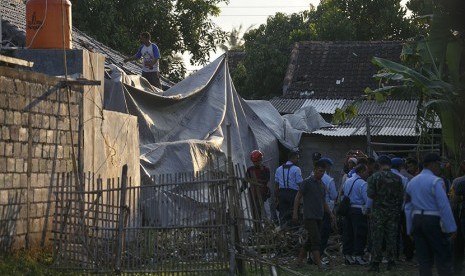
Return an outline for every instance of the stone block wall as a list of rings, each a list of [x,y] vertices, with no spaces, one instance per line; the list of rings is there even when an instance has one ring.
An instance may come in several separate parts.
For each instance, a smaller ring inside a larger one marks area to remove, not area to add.
[[[80,111],[82,103],[82,87],[75,87],[70,90],[68,102],[67,88],[58,88],[59,79],[47,75],[5,67],[0,67],[0,252],[27,246],[45,245],[49,240],[52,227],[54,210],[54,201],[53,186],[55,173],[73,171],[73,165],[72,146],[77,156],[78,152],[79,131],[78,133]]]

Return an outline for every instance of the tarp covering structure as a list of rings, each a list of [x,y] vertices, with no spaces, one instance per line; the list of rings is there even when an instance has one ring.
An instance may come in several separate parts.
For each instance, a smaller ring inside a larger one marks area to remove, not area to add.
[[[226,132],[229,124],[232,148],[231,152],[233,163],[250,166],[249,153],[255,149],[260,149],[264,154],[264,163],[273,173],[278,164],[279,156],[278,141],[291,150],[297,148],[302,133],[328,126],[324,120],[308,118],[307,113],[297,114],[295,118],[282,118],[275,108],[267,101],[246,101],[237,94],[228,71],[227,61],[224,55],[164,92],[154,90],[144,81],[135,80],[125,74],[116,67],[111,67],[110,79],[106,79],[104,109],[129,113],[138,117],[140,137],[141,167],[141,174],[147,176],[192,171],[200,171],[207,168],[210,155],[225,157],[227,150]],[[274,184],[274,174],[272,173],[270,185]],[[301,124],[300,129],[296,129],[292,124]]]

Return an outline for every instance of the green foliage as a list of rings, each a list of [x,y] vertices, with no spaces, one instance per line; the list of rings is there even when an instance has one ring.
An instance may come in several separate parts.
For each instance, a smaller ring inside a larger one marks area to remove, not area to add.
[[[354,102],[346,107],[346,109],[336,108],[335,112],[332,118],[332,123],[335,124],[342,124],[348,120],[357,116],[357,109],[356,102]]]
[[[217,5],[228,0],[181,0],[177,1],[165,0],[140,0],[136,1],[130,0],[82,0],[73,2],[73,22],[81,30],[94,37],[101,42],[127,55],[133,55],[136,51],[139,44],[139,33],[148,31],[152,36],[152,40],[159,46],[162,57],[161,70],[165,75],[169,75],[176,80],[185,76],[185,65],[178,62],[177,55],[187,52],[192,55],[191,63],[196,64],[206,64],[209,60],[209,53],[216,50],[216,45],[224,42],[225,33],[214,24],[209,17],[218,15],[220,11]]]
[[[294,42],[308,40],[331,41],[338,41],[359,40],[363,41],[376,40],[396,40],[410,38],[418,31],[417,25],[413,24],[411,20],[405,17],[406,11],[400,4],[400,0],[322,0],[317,8],[310,6],[308,11],[289,15],[278,13],[274,16],[268,18],[267,23],[260,26],[256,29],[249,31],[244,35],[245,43],[245,58],[243,62],[244,69],[237,71],[237,76],[233,71],[233,79],[241,81],[235,85],[238,91],[244,98],[259,98],[266,99],[282,95],[282,84],[288,64],[291,50]]]
[[[293,30],[303,30],[305,27],[303,14],[298,14],[286,15],[278,12],[275,16],[269,17],[266,24],[262,24],[256,29],[251,30],[244,35],[246,56],[243,62],[244,69],[233,71],[233,79],[240,81],[235,84],[238,91],[243,97],[251,99],[264,98],[269,98],[282,94],[282,83],[288,64],[291,46],[294,41],[290,35]],[[248,72],[245,76],[243,72]]]
[[[244,49],[244,42],[243,33],[250,31],[253,27],[253,25],[249,26],[245,31],[242,30],[243,26],[239,24],[239,27],[233,27],[232,31],[227,33],[226,41],[227,42],[220,45],[219,44],[219,48],[226,52],[227,51],[243,51]]]
[[[415,89],[417,96],[420,101],[418,108],[418,115],[419,129],[424,130],[430,128],[435,116],[439,116],[442,127],[442,137],[449,157],[457,163],[465,157],[465,120],[461,119],[465,117],[465,48],[465,24],[462,19],[465,15],[465,3],[460,0],[445,0],[436,2],[437,8],[432,17],[430,36],[422,37],[418,40],[405,46],[402,55],[404,64],[400,64],[380,58],[374,58],[373,62],[390,74],[378,75],[389,80],[393,77],[403,82],[388,88],[382,87],[369,93],[387,93],[393,90],[403,91]],[[429,2],[422,6],[419,0],[414,2],[417,6],[424,7]]]
[[[309,15],[311,27],[315,32],[315,37],[319,40],[345,40],[364,41],[387,40],[398,40],[413,37],[416,33],[417,29],[410,19],[406,17],[406,9],[400,5],[401,0],[322,0],[316,10],[311,10]]]

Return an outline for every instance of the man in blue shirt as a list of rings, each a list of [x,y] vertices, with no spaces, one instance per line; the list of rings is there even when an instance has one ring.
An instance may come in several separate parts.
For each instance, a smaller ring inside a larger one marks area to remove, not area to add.
[[[408,183],[406,191],[406,201],[405,208],[407,223],[407,233],[413,233],[419,266],[420,275],[432,275],[432,267],[435,261],[438,273],[441,276],[452,275],[452,256],[449,237],[453,237],[457,228],[442,178],[438,177],[441,171],[440,164],[441,160],[439,155],[435,153],[430,153],[424,156],[423,165],[423,170]]]
[[[299,188],[300,182],[301,184],[303,180],[300,168],[297,165],[299,158],[299,153],[296,151],[291,151],[288,155],[288,161],[277,169],[275,173],[275,181],[276,185],[275,194],[276,198],[278,198],[278,207],[280,223],[281,227],[291,221],[294,204],[295,197]]]
[[[158,46],[154,43],[151,42],[151,36],[149,32],[144,32],[140,34],[140,40],[141,44],[136,54],[131,57],[125,59],[124,62],[126,62],[143,58],[142,76],[149,81],[151,85],[161,89],[162,87],[160,81],[159,67],[159,63],[160,55]]]
[[[366,211],[369,206],[369,203],[367,195],[367,183],[365,180],[368,175],[368,167],[364,164],[360,164],[355,167],[353,176],[344,183],[343,190],[343,197],[350,197],[351,208],[349,214],[344,217],[343,228],[343,252],[346,264],[353,264],[366,265],[367,263],[362,257],[364,253],[367,237],[368,226],[367,221]]]

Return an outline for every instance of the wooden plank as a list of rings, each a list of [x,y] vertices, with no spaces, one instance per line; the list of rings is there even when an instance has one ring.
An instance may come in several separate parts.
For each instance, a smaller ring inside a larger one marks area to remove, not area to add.
[[[74,79],[76,80],[69,79],[71,80],[64,80],[59,82],[66,85],[84,85],[97,86],[101,85],[101,81],[97,80],[79,79]]]
[[[0,55],[0,62],[4,62],[9,64],[13,64],[28,67],[33,67],[34,63],[34,62],[29,61],[16,58],[2,55]]]
[[[393,143],[385,143],[375,142],[371,142],[371,145],[389,146],[409,147],[438,147],[441,145],[439,144],[411,144]]]

